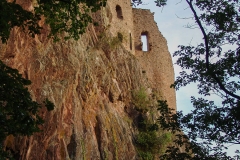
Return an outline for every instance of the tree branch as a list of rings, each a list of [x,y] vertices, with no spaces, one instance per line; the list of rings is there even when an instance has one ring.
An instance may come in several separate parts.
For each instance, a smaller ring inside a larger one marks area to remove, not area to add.
[[[206,68],[208,73],[210,73],[210,76],[216,81],[220,88],[222,90],[227,94],[233,97],[238,99],[239,100],[240,100],[240,96],[237,95],[233,93],[226,89],[224,85],[221,82],[214,72],[210,71],[209,52],[210,53],[209,45],[208,41],[208,37],[199,18],[192,4],[193,0],[186,0],[186,1],[190,7],[190,8],[194,15],[196,22],[200,28],[201,31],[204,37],[204,41],[205,45],[206,53],[205,57],[206,61]]]

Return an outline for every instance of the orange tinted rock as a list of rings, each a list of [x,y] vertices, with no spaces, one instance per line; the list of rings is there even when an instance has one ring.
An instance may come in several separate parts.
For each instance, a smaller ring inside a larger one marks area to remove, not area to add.
[[[152,50],[147,54],[134,48],[137,43],[134,39],[139,40],[139,32],[133,25],[138,25],[143,20],[135,16],[143,14],[143,12],[137,13],[135,10],[132,15],[126,16],[124,13],[132,14],[132,8],[128,6],[130,1],[115,0],[108,3],[107,7],[100,12],[96,13],[94,17],[100,17],[101,22],[99,27],[89,26],[85,34],[81,36],[81,40],[75,41],[71,40],[54,43],[47,38],[48,28],[42,21],[41,24],[44,28],[41,33],[34,38],[27,36],[18,28],[14,28],[7,44],[0,44],[0,58],[8,65],[19,70],[24,77],[33,81],[29,88],[32,98],[40,103],[47,98],[55,104],[55,109],[49,113],[44,107],[39,113],[45,121],[44,125],[40,127],[43,132],[37,133],[30,137],[16,137],[7,141],[14,151],[19,159],[25,160],[76,159],[109,159],[120,159],[124,160],[137,159],[137,153],[134,144],[134,136],[136,132],[136,126],[128,119],[135,119],[137,113],[134,109],[131,103],[132,91],[144,87],[147,89],[149,95],[154,92],[158,93],[161,97],[168,100],[171,107],[176,108],[175,92],[167,87],[173,82],[173,71],[171,57],[167,50],[166,41],[158,31],[156,35],[151,37]],[[108,24],[112,24],[109,29],[109,37],[114,37],[119,32],[131,34],[132,38],[132,50],[130,47],[130,37],[115,48],[110,50],[95,47],[99,40],[98,36],[101,32]],[[123,20],[116,19],[115,5],[119,4],[123,10]],[[148,11],[146,12],[149,23],[154,23],[153,18]],[[20,0],[17,2],[23,5],[27,8],[32,6]],[[154,33],[156,29],[155,23],[153,27]],[[132,17],[137,20],[133,23]],[[146,69],[146,74],[141,71]],[[154,49],[158,48],[157,43],[161,49]],[[119,25],[122,21],[124,24]]]

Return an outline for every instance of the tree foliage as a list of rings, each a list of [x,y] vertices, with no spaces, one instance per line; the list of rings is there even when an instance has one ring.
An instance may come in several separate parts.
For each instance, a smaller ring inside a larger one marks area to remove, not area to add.
[[[1,123],[0,132],[0,159],[5,159],[8,154],[3,151],[3,142],[8,135],[14,135],[12,136],[20,135],[24,135],[28,136],[33,134],[35,132],[40,132],[39,125],[43,124],[43,119],[37,114],[42,105],[38,104],[37,102],[32,100],[31,96],[28,90],[25,86],[30,85],[32,81],[22,78],[22,75],[18,73],[18,70],[10,68],[0,61],[0,119],[0,125]],[[54,107],[53,103],[46,99],[43,105],[45,105],[50,112]]]
[[[11,2],[11,3],[6,0],[1,0],[0,3],[0,36],[3,43],[7,43],[6,42],[9,37],[11,29],[16,26],[16,27],[20,27],[23,29],[28,29],[27,32],[32,36],[34,36],[34,34],[40,33],[40,27],[38,24],[39,19],[40,21],[40,17],[29,11],[25,10],[18,4],[16,4],[16,1]]]
[[[162,115],[159,119],[162,127],[168,130],[175,131],[177,135],[176,145],[169,148],[168,152],[164,156],[165,159],[233,159],[234,157],[227,157],[225,151],[229,145],[240,144],[240,98],[239,94],[240,86],[240,36],[240,17],[239,13],[240,9],[240,4],[238,0],[185,0],[191,11],[195,22],[194,26],[201,30],[203,37],[203,41],[196,46],[186,46],[180,45],[178,50],[173,55],[179,57],[176,63],[180,66],[183,70],[172,86],[178,89],[192,83],[196,83],[198,88],[199,98],[195,97],[190,97],[194,108],[189,114],[184,115],[179,111],[176,115],[168,109],[165,102],[160,101],[160,110]],[[218,96],[222,104],[217,104],[209,100],[212,95]],[[157,6],[163,6],[166,1],[156,1]],[[185,153],[179,149],[185,145]],[[239,157],[238,150],[236,156]]]
[[[68,35],[64,37],[67,39],[72,38],[76,40],[79,39],[81,34],[85,33],[85,30],[88,25],[88,24],[92,22],[91,13],[101,9],[99,8],[106,5],[106,0],[70,0],[72,1],[66,0],[58,0],[60,1],[52,0],[38,0],[38,4],[35,8],[37,16],[38,15],[43,15],[46,19],[47,24],[49,24],[51,31],[50,36],[53,36],[55,39],[59,37],[55,35],[58,35],[64,32],[68,33]]]
[[[92,22],[91,13],[97,11],[101,7],[106,5],[106,0],[44,0],[36,0],[36,3],[34,3],[34,10],[32,11],[26,10],[22,8],[22,6],[16,3],[16,0],[9,2],[6,0],[0,0],[0,35],[2,42],[6,42],[9,37],[11,29],[14,27],[19,27],[29,34],[33,37],[38,33],[39,35],[42,28],[39,24],[39,21],[44,18],[45,22],[49,25],[50,29],[49,37],[51,37],[57,40],[60,38],[61,33],[67,33],[65,37],[67,39],[72,38],[76,40],[80,38],[80,35],[84,33],[86,28],[88,24]]]
[[[189,69],[190,72],[182,71],[173,86],[177,89],[190,83],[194,82],[198,82],[198,93],[206,97],[215,94],[219,96],[222,101],[222,105],[217,105],[212,101],[207,100],[204,98],[197,98],[193,97],[190,99],[195,109],[190,113],[182,118],[183,122],[182,123],[187,125],[191,132],[190,138],[194,140],[197,138],[203,139],[208,144],[214,142],[219,146],[227,143],[240,144],[240,120],[238,116],[240,113],[240,107],[239,102],[240,98],[239,93],[240,85],[239,80],[240,76],[239,72],[240,62],[240,47],[239,38],[240,40],[239,29],[240,18],[239,11],[240,3],[234,0],[224,1],[225,0],[207,1],[195,1],[191,0],[187,2],[192,12],[196,22],[202,33],[204,41],[196,46],[179,46],[180,50],[174,53],[174,56],[179,56],[177,63],[180,66],[184,69]],[[201,14],[197,14],[195,7],[199,9]],[[227,49],[223,47],[228,47]]]
[[[192,112],[186,115],[183,115],[182,112],[177,112],[176,114],[170,109],[165,101],[159,101],[159,110],[161,114],[158,120],[162,128],[173,133],[176,137],[172,146],[168,146],[168,148],[164,154],[159,159],[166,160],[170,160],[174,159],[181,160],[228,160],[235,159],[237,156],[239,159],[239,153],[237,150],[236,155],[232,156],[227,156],[225,149],[227,149],[226,144],[230,144],[234,141],[229,141],[226,143],[226,140],[230,137],[237,139],[234,134],[230,133],[226,136],[223,132],[230,128],[233,129],[235,128],[231,126],[226,126],[226,124],[219,122],[219,117],[213,114],[217,112],[219,114],[218,110],[212,109],[213,113],[211,115],[207,112],[211,106],[207,102],[207,108],[203,107],[200,111],[199,108],[195,108]],[[228,124],[233,121],[225,120]]]
[[[33,37],[37,34],[40,34],[42,28],[39,24],[40,20],[44,20],[50,29],[49,38],[53,38],[54,40],[58,40],[63,32],[64,34],[64,39],[72,38],[76,40],[80,38],[80,35],[84,33],[86,28],[92,21],[91,14],[99,9],[106,4],[106,0],[39,0],[33,1],[34,10],[26,10],[14,0],[12,1],[0,0],[0,35],[2,43],[6,43],[10,35],[12,28],[17,27],[21,28],[26,33]],[[39,126],[44,122],[38,113],[42,106],[46,106],[49,111],[54,109],[54,104],[46,98],[42,105],[32,100],[30,93],[26,86],[31,84],[31,81],[23,78],[21,74],[18,73],[18,70],[7,67],[0,59],[0,125],[1,123],[0,132],[0,159],[10,159],[12,155],[5,151],[3,144],[3,142],[8,135],[24,135],[28,136],[40,131]]]

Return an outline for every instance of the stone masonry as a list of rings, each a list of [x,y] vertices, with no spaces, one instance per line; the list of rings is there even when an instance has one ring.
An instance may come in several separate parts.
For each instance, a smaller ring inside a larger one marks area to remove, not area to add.
[[[151,84],[150,88],[156,91],[161,99],[167,100],[169,107],[176,109],[176,99],[175,90],[169,86],[174,83],[174,70],[171,56],[168,50],[167,44],[166,40],[160,32],[154,19],[154,15],[149,10],[143,9],[134,9],[132,8],[130,0],[112,0],[108,2],[112,15],[110,22],[110,30],[115,36],[119,32],[125,35],[124,47],[130,52],[136,56],[140,63],[142,68],[142,73],[146,75],[147,79]],[[147,37],[147,41],[148,51],[142,51],[142,47],[141,36],[144,35]],[[117,13],[120,6],[121,13]],[[119,15],[123,17],[118,17]]]
[[[108,2],[108,6],[110,6],[110,9],[112,16],[109,20],[110,26],[110,32],[115,36],[118,34],[116,33],[120,33],[122,34],[124,38],[123,43],[124,47],[133,54],[134,54],[135,49],[133,46],[134,39],[133,22],[133,14],[132,10],[131,1],[129,0],[109,0]],[[132,48],[131,46],[132,43]]]
[[[142,67],[143,72],[145,72],[147,78],[150,83],[152,88],[158,90],[162,99],[167,100],[169,107],[176,109],[176,99],[175,90],[169,86],[174,83],[174,70],[171,56],[168,50],[167,44],[166,40],[160,32],[154,19],[153,13],[148,10],[142,9],[133,9],[134,32],[135,38],[135,54],[139,61]],[[141,46],[142,45],[141,40],[141,35],[143,34],[147,35],[148,51],[142,51]]]

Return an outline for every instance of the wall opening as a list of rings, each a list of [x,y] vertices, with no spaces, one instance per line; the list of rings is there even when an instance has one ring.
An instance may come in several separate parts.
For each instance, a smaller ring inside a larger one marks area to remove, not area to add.
[[[122,9],[118,4],[116,7],[117,16],[119,19],[123,19]]]
[[[149,42],[147,41],[149,41],[148,37],[149,39],[148,34],[147,32],[142,32],[141,35],[142,49],[142,51],[149,51]]]
[[[132,36],[130,32],[130,50],[132,50]]]

